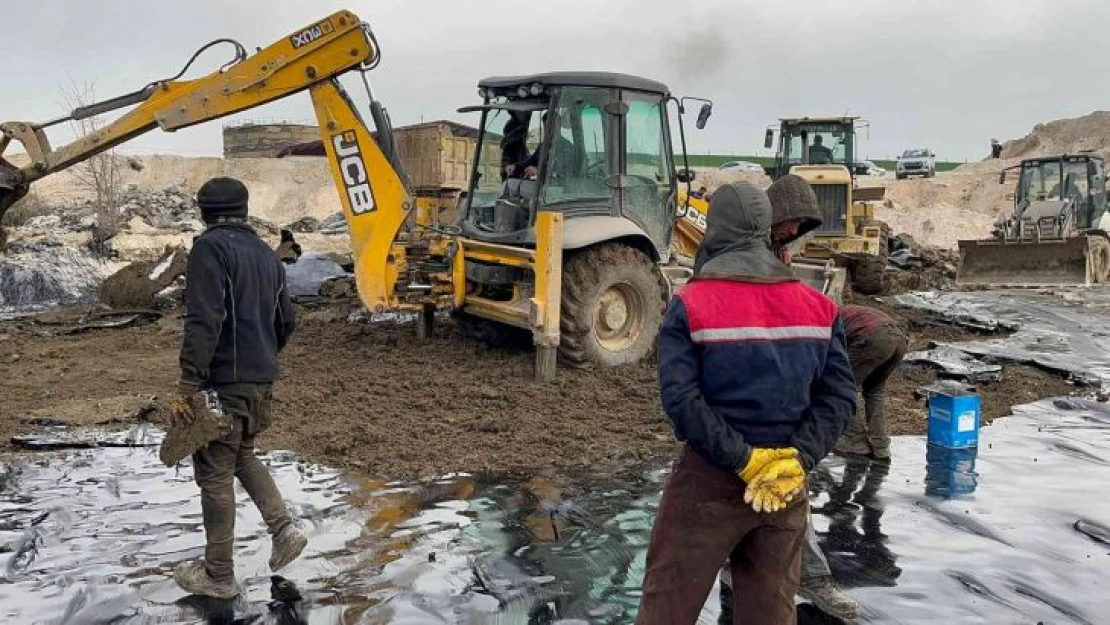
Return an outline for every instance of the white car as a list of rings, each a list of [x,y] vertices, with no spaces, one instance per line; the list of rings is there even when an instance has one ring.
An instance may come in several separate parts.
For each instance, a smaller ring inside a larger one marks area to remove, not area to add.
[[[756,163],[745,161],[730,161],[721,165],[718,169],[722,171],[760,172],[764,171],[764,167]]]
[[[856,168],[856,175],[864,175],[880,177],[885,175],[888,171],[867,160],[862,160],[857,163]]]
[[[905,150],[897,160],[896,169],[896,178],[900,180],[912,176],[922,176],[928,178],[935,177],[935,155],[931,150],[924,148]]]

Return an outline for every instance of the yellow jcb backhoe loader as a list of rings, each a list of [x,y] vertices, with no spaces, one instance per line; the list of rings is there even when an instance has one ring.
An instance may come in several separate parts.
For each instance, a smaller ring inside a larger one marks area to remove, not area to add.
[[[435,203],[416,203],[397,158],[388,116],[372,92],[367,75],[382,59],[371,29],[351,12],[340,11],[249,55],[238,42],[218,40],[235,45],[236,57],[219,71],[194,80],[180,80],[200,51],[178,75],[151,83],[139,91],[72,111],[71,115],[43,123],[11,122],[0,124],[0,215],[38,180],[156,128],[174,131],[258,106],[308,89],[349,227],[359,299],[371,311],[413,311],[421,316],[419,327],[426,334],[438,308],[531,330],[537,353],[536,375],[542,379],[554,374],[557,354],[569,365],[616,364],[640,359],[651,350],[671,287],[668,276],[689,274],[670,262],[679,176],[674,165],[668,109],[675,104],[684,146],[683,105],[662,83],[620,74],[571,72],[488,79],[480,82],[482,122],[470,192],[459,224],[439,224]],[[45,131],[56,124],[126,108],[134,107],[97,131],[54,149]],[[508,118],[523,125],[531,166],[508,169],[501,158]],[[376,141],[336,78],[350,71],[358,74],[367,88]],[[12,141],[22,144],[31,162],[18,169],[1,158]],[[706,101],[697,116],[700,129],[712,111]]]
[[[960,256],[956,283],[961,286],[1001,287],[1088,286],[1110,282],[1110,216],[1107,212],[1106,181],[1102,158],[1092,154],[1040,156],[1001,171],[999,183],[1005,185],[1007,173],[1015,169],[1020,171],[1012,214],[998,220],[990,239],[958,241]]]

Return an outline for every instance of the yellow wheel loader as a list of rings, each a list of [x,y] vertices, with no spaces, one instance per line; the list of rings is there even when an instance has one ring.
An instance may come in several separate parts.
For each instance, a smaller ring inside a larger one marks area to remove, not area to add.
[[[779,138],[774,165],[766,169],[773,181],[788,174],[798,175],[810,183],[815,192],[822,211],[823,224],[810,235],[798,260],[802,263],[832,261],[848,270],[852,287],[855,291],[869,295],[881,293],[884,287],[890,232],[888,226],[874,219],[874,203],[882,200],[886,188],[858,186],[855,177],[855,144],[858,117],[804,117],[780,119]],[[774,143],[775,127],[766,130],[765,147],[770,150]]]
[[[1014,199],[1014,212],[996,223],[991,238],[983,240],[962,240],[958,242],[960,254],[956,284],[964,286],[1006,287],[1085,286],[1106,283],[1110,278],[1110,218],[1107,214],[1106,183],[1102,158],[1089,154],[1038,157],[1001,171],[999,183],[1005,185],[1008,174],[1016,170],[1020,172]]]
[[[670,262],[680,177],[673,162],[670,109],[676,109],[684,154],[683,104],[662,83],[620,74],[570,72],[486,79],[479,84],[481,103],[467,110],[481,112],[481,129],[470,189],[459,224],[439,224],[436,203],[416,201],[398,159],[388,116],[371,89],[367,74],[381,62],[381,53],[370,27],[349,11],[339,11],[249,55],[237,41],[217,40],[234,46],[235,57],[218,71],[190,81],[181,79],[200,52],[176,76],[152,82],[136,92],[75,110],[68,116],[42,123],[12,122],[0,124],[0,216],[38,180],[156,128],[172,132],[308,90],[349,228],[359,298],[370,312],[407,311],[420,315],[419,331],[426,335],[437,308],[530,330],[537,350],[536,377],[547,378],[554,373],[557,354],[569,365],[610,365],[638,360],[651,350],[671,287],[670,277],[689,274]],[[53,149],[45,133],[51,125],[133,107],[96,131]],[[350,72],[358,75],[367,90],[376,140],[337,78]],[[17,169],[2,158],[12,141],[22,144],[30,163]],[[711,103],[703,101],[696,125],[701,128],[711,113]],[[511,137],[504,127],[511,117],[517,129]]]
[[[673,243],[673,263],[679,266],[692,268],[698,248],[704,238],[709,208],[709,202],[705,199],[691,196],[681,189],[679,195],[680,214]],[[822,261],[795,259],[791,266],[795,275],[839,303],[843,298],[843,291],[847,283],[847,276],[845,268],[837,267],[832,260]]]

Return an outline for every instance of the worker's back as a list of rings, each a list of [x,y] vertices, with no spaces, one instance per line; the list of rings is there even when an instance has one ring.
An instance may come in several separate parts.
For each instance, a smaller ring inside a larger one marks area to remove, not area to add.
[[[268,383],[276,380],[278,372],[277,354],[293,330],[293,315],[285,288],[284,269],[271,248],[257,236],[249,226],[238,222],[212,226],[195,241],[190,257],[186,286],[186,331],[198,339],[195,344],[185,343],[181,359],[191,358],[200,370],[209,361],[209,372],[197,372],[212,385],[235,383]],[[203,358],[206,350],[211,350],[210,361]]]
[[[785,445],[810,403],[811,387],[822,374],[837,319],[837,307],[832,301],[801,282],[765,284],[719,280],[699,280],[691,283],[679,295],[688,319],[690,336],[701,351],[701,390],[709,406],[733,427],[742,433],[749,445]]]

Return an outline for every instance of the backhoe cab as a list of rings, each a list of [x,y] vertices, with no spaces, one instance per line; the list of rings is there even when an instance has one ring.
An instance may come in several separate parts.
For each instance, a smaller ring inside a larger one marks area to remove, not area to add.
[[[997,221],[990,240],[959,240],[960,259],[956,283],[965,286],[1028,287],[1059,286],[1086,286],[1110,282],[1110,240],[1107,235],[1110,219],[1107,213],[1106,182],[1103,159],[1091,154],[1050,156],[1028,159],[1001,172],[999,182],[1005,185],[1008,175],[1015,170],[1019,173],[1012,214]]]
[[[682,109],[664,84],[634,76],[592,72],[564,72],[529,76],[488,78],[479,82],[480,105],[463,108],[459,112],[481,112],[481,127],[470,190],[459,227],[465,240],[511,249],[544,249],[552,263],[561,254],[561,275],[544,276],[492,254],[482,259],[470,254],[465,264],[466,292],[462,312],[530,329],[536,310],[558,310],[558,349],[560,360],[573,366],[592,364],[613,365],[641,360],[652,348],[671,289],[668,275],[688,275],[688,269],[668,267],[677,212],[676,195],[678,184],[691,178],[685,168],[680,177],[674,163],[667,105],[672,102]],[[558,242],[549,239],[551,219],[557,219],[562,234]],[[707,102],[699,113],[698,126],[703,126],[711,111]],[[558,292],[543,293],[545,286],[560,285]],[[549,338],[536,334],[537,346]]]
[[[856,127],[862,124],[857,117],[803,118],[782,118],[778,127],[779,139],[774,165],[766,168],[767,173],[774,181],[788,174],[797,174],[812,185],[821,208],[823,224],[808,239],[798,260],[802,262],[822,262],[831,260],[848,269],[853,289],[864,294],[882,293],[888,246],[889,231],[885,225],[875,220],[873,203],[882,199],[885,189],[878,187],[857,187],[854,174]],[[765,147],[770,150],[774,144],[775,127],[766,130]]]

